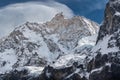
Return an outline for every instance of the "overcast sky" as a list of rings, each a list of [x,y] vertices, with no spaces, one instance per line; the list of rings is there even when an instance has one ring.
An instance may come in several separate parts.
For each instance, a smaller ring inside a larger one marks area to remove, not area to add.
[[[86,17],[96,22],[101,23],[103,19],[105,5],[107,2],[107,0],[0,0],[0,38],[4,36],[6,36],[16,27],[21,24],[25,23],[26,21],[35,22],[42,22],[49,21],[53,16],[59,12],[63,12],[65,16],[65,17],[69,18],[75,15],[85,16]]]

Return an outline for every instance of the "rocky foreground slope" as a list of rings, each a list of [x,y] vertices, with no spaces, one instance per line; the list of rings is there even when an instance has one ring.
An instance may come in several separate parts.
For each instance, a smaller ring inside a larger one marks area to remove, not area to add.
[[[94,22],[83,17],[77,16],[74,17],[70,19],[65,19],[62,13],[58,13],[52,20],[47,22],[43,24],[33,23],[28,22],[18,27],[12,32],[11,31],[10,35],[0,40],[0,79],[3,80],[33,80],[33,79],[37,80],[42,80],[42,78],[46,80],[50,80],[50,77],[49,78],[45,78],[39,75],[43,75],[45,70],[49,69],[50,68],[44,67],[48,65],[49,65],[55,68],[57,67],[57,69],[71,67],[76,62],[80,61],[81,67],[83,63],[84,65],[84,60],[91,50],[94,45],[95,44],[98,30],[98,24]],[[51,73],[47,73],[44,75],[51,76]],[[43,68],[44,70],[42,73]],[[67,72],[68,70],[64,71]],[[57,75],[57,73],[54,74]]]

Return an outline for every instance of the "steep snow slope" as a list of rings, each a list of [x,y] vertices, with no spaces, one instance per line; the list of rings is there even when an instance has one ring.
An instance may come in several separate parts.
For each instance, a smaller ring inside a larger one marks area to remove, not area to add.
[[[82,53],[82,50],[84,53],[90,51],[95,41],[95,39],[94,39],[91,41],[87,40],[89,37],[97,33],[98,31],[98,24],[83,17],[77,16],[74,17],[70,19],[65,19],[61,12],[60,14],[59,12],[51,21],[49,21],[43,24],[33,23],[27,22],[24,24],[16,28],[11,34],[0,41],[0,73],[5,74],[3,73],[8,72],[17,68],[19,69],[20,68],[26,66],[28,66],[28,68],[33,67],[43,67],[48,64],[54,63],[59,57],[67,54],[72,55],[76,53]],[[88,45],[90,46],[87,47],[87,44]],[[84,46],[85,43],[86,46]],[[92,42],[92,46],[91,44]]]

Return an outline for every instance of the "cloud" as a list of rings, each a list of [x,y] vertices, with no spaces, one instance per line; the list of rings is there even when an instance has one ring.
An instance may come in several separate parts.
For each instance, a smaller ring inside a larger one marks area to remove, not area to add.
[[[5,7],[0,9],[0,38],[9,34],[13,29],[15,27],[26,22],[26,21],[35,22],[41,23],[44,22],[51,20],[54,16],[56,14],[60,12],[63,12],[65,16],[65,17],[69,18],[73,16],[74,15],[71,9],[69,8],[65,5],[54,1],[49,1],[47,2],[32,2],[20,3],[9,5]]]

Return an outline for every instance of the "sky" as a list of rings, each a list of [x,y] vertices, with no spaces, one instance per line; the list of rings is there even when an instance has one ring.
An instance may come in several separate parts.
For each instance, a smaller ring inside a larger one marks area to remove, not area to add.
[[[0,0],[0,38],[4,36],[6,36],[16,27],[21,24],[25,23],[27,21],[31,22],[35,22],[42,23],[51,20],[54,15],[60,12],[63,12],[66,18],[70,18],[76,15],[78,15],[83,16],[92,20],[100,24],[102,21],[104,16],[104,12],[105,6],[108,0]]]

